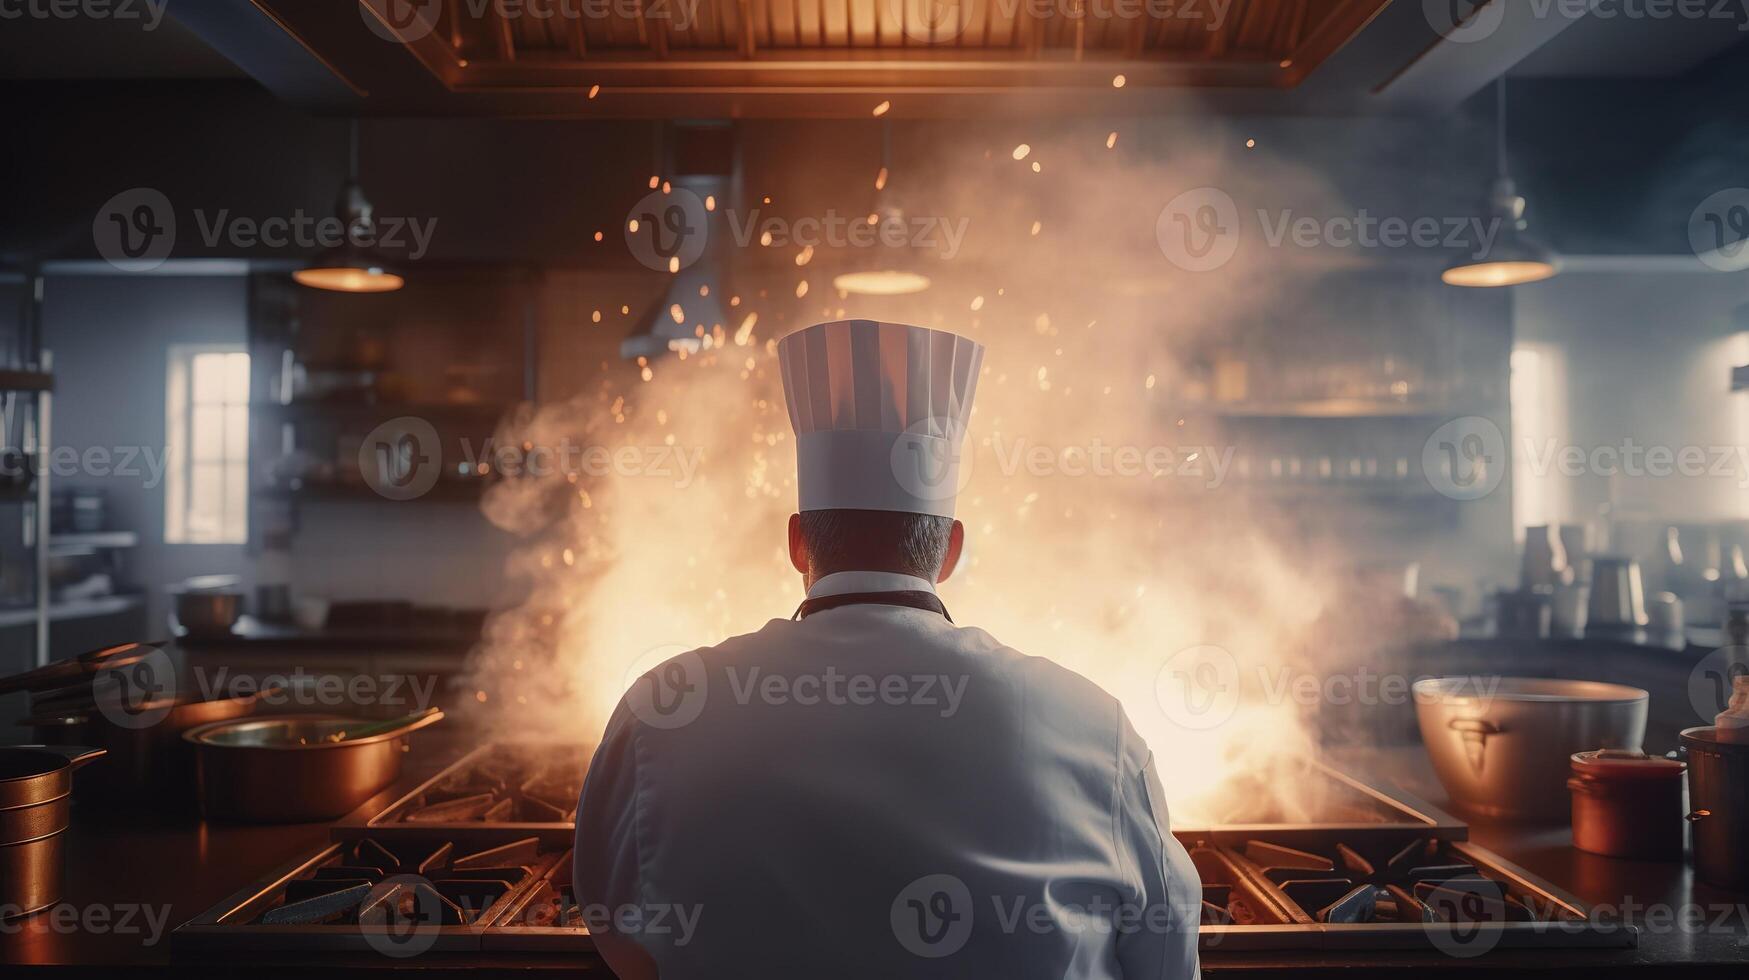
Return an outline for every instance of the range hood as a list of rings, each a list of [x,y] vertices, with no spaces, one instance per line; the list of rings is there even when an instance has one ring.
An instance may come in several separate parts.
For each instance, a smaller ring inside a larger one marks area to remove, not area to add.
[[[701,337],[731,328],[723,303],[729,294],[728,255],[733,243],[726,217],[730,204],[736,155],[734,128],[721,124],[684,124],[665,128],[657,155],[659,174],[651,191],[634,206],[624,225],[629,249],[640,262],[669,278],[661,296],[643,313],[633,331],[621,342],[620,353],[624,359],[654,358],[681,350],[696,351],[705,344]]]

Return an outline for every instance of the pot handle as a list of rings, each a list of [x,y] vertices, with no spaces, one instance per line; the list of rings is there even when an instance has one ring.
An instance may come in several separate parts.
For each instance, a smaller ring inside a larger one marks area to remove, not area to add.
[[[70,768],[77,769],[107,754],[108,749],[82,746],[52,745],[27,745],[18,747],[33,749],[62,755],[66,757]]]
[[[1711,810],[1701,809],[1687,814],[1685,818],[1689,823],[1696,823],[1703,819],[1713,815]]]
[[[1485,719],[1475,718],[1453,718],[1448,721],[1448,728],[1465,734],[1492,735],[1505,733],[1505,729],[1495,723]]]

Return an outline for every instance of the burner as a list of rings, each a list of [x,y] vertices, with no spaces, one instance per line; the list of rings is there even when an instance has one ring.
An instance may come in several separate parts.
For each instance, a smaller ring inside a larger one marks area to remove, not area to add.
[[[366,821],[333,827],[337,844],[243,892],[177,931],[178,941],[208,949],[359,949],[375,930],[440,919],[434,949],[573,954],[593,946],[570,879],[575,807],[590,753],[584,747],[523,743],[482,745]],[[1271,823],[1277,816],[1258,810],[1259,823],[1173,831],[1191,856],[1202,886],[1202,945],[1214,951],[1435,947],[1470,923],[1499,924],[1499,947],[1633,947],[1637,932],[1591,922],[1578,900],[1482,848],[1463,842],[1468,827],[1423,804],[1399,799],[1335,770],[1320,769],[1330,823]]]
[[[531,835],[553,845],[568,844],[589,754],[581,745],[493,744],[475,750],[365,823],[337,828],[339,836],[380,838],[409,835],[425,838],[434,833],[477,839],[483,831],[496,840]]]
[[[252,889],[248,889],[178,930],[179,941],[211,948],[295,948],[342,949],[369,948],[371,930],[386,930],[403,937],[409,929],[434,929],[434,949],[479,949],[479,933],[506,913],[537,880],[543,881],[560,854],[534,836],[487,846],[466,845],[455,841],[363,839],[335,844]]]
[[[1484,875],[1473,863],[1449,852],[1440,842],[1416,840],[1402,846],[1387,842],[1338,843],[1318,853],[1253,840],[1245,846],[1243,856],[1285,895],[1317,921],[1331,923],[1410,922],[1531,922],[1536,918],[1527,906],[1510,898],[1504,885]]]

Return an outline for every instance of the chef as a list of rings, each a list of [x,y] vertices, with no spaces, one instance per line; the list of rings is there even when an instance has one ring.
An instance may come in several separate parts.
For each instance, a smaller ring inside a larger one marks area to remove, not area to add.
[[[984,352],[980,345],[948,332],[855,319],[810,326],[779,341],[780,366],[798,453],[799,512],[788,520],[788,551],[806,591],[798,609],[754,632],[667,660],[632,684],[606,727],[579,801],[573,874],[578,905],[603,957],[622,980],[745,977],[1194,978],[1200,882],[1185,851],[1170,834],[1156,760],[1114,698],[1072,671],[1006,646],[981,629],[956,623],[936,590],[962,559],[966,530],[952,515],[963,471],[960,455]]]

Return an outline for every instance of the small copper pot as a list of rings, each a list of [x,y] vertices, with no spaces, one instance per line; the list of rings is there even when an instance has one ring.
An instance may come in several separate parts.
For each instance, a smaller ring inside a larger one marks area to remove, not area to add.
[[[1676,862],[1682,858],[1684,838],[1683,776],[1686,766],[1681,762],[1628,750],[1611,749],[1574,753],[1570,758],[1572,775],[1567,784],[1572,796],[1572,828],[1575,848],[1612,857]]]
[[[73,771],[106,753],[104,749],[70,746],[24,746],[0,749],[0,917],[22,916],[45,908],[59,901],[66,829],[69,824]]]

